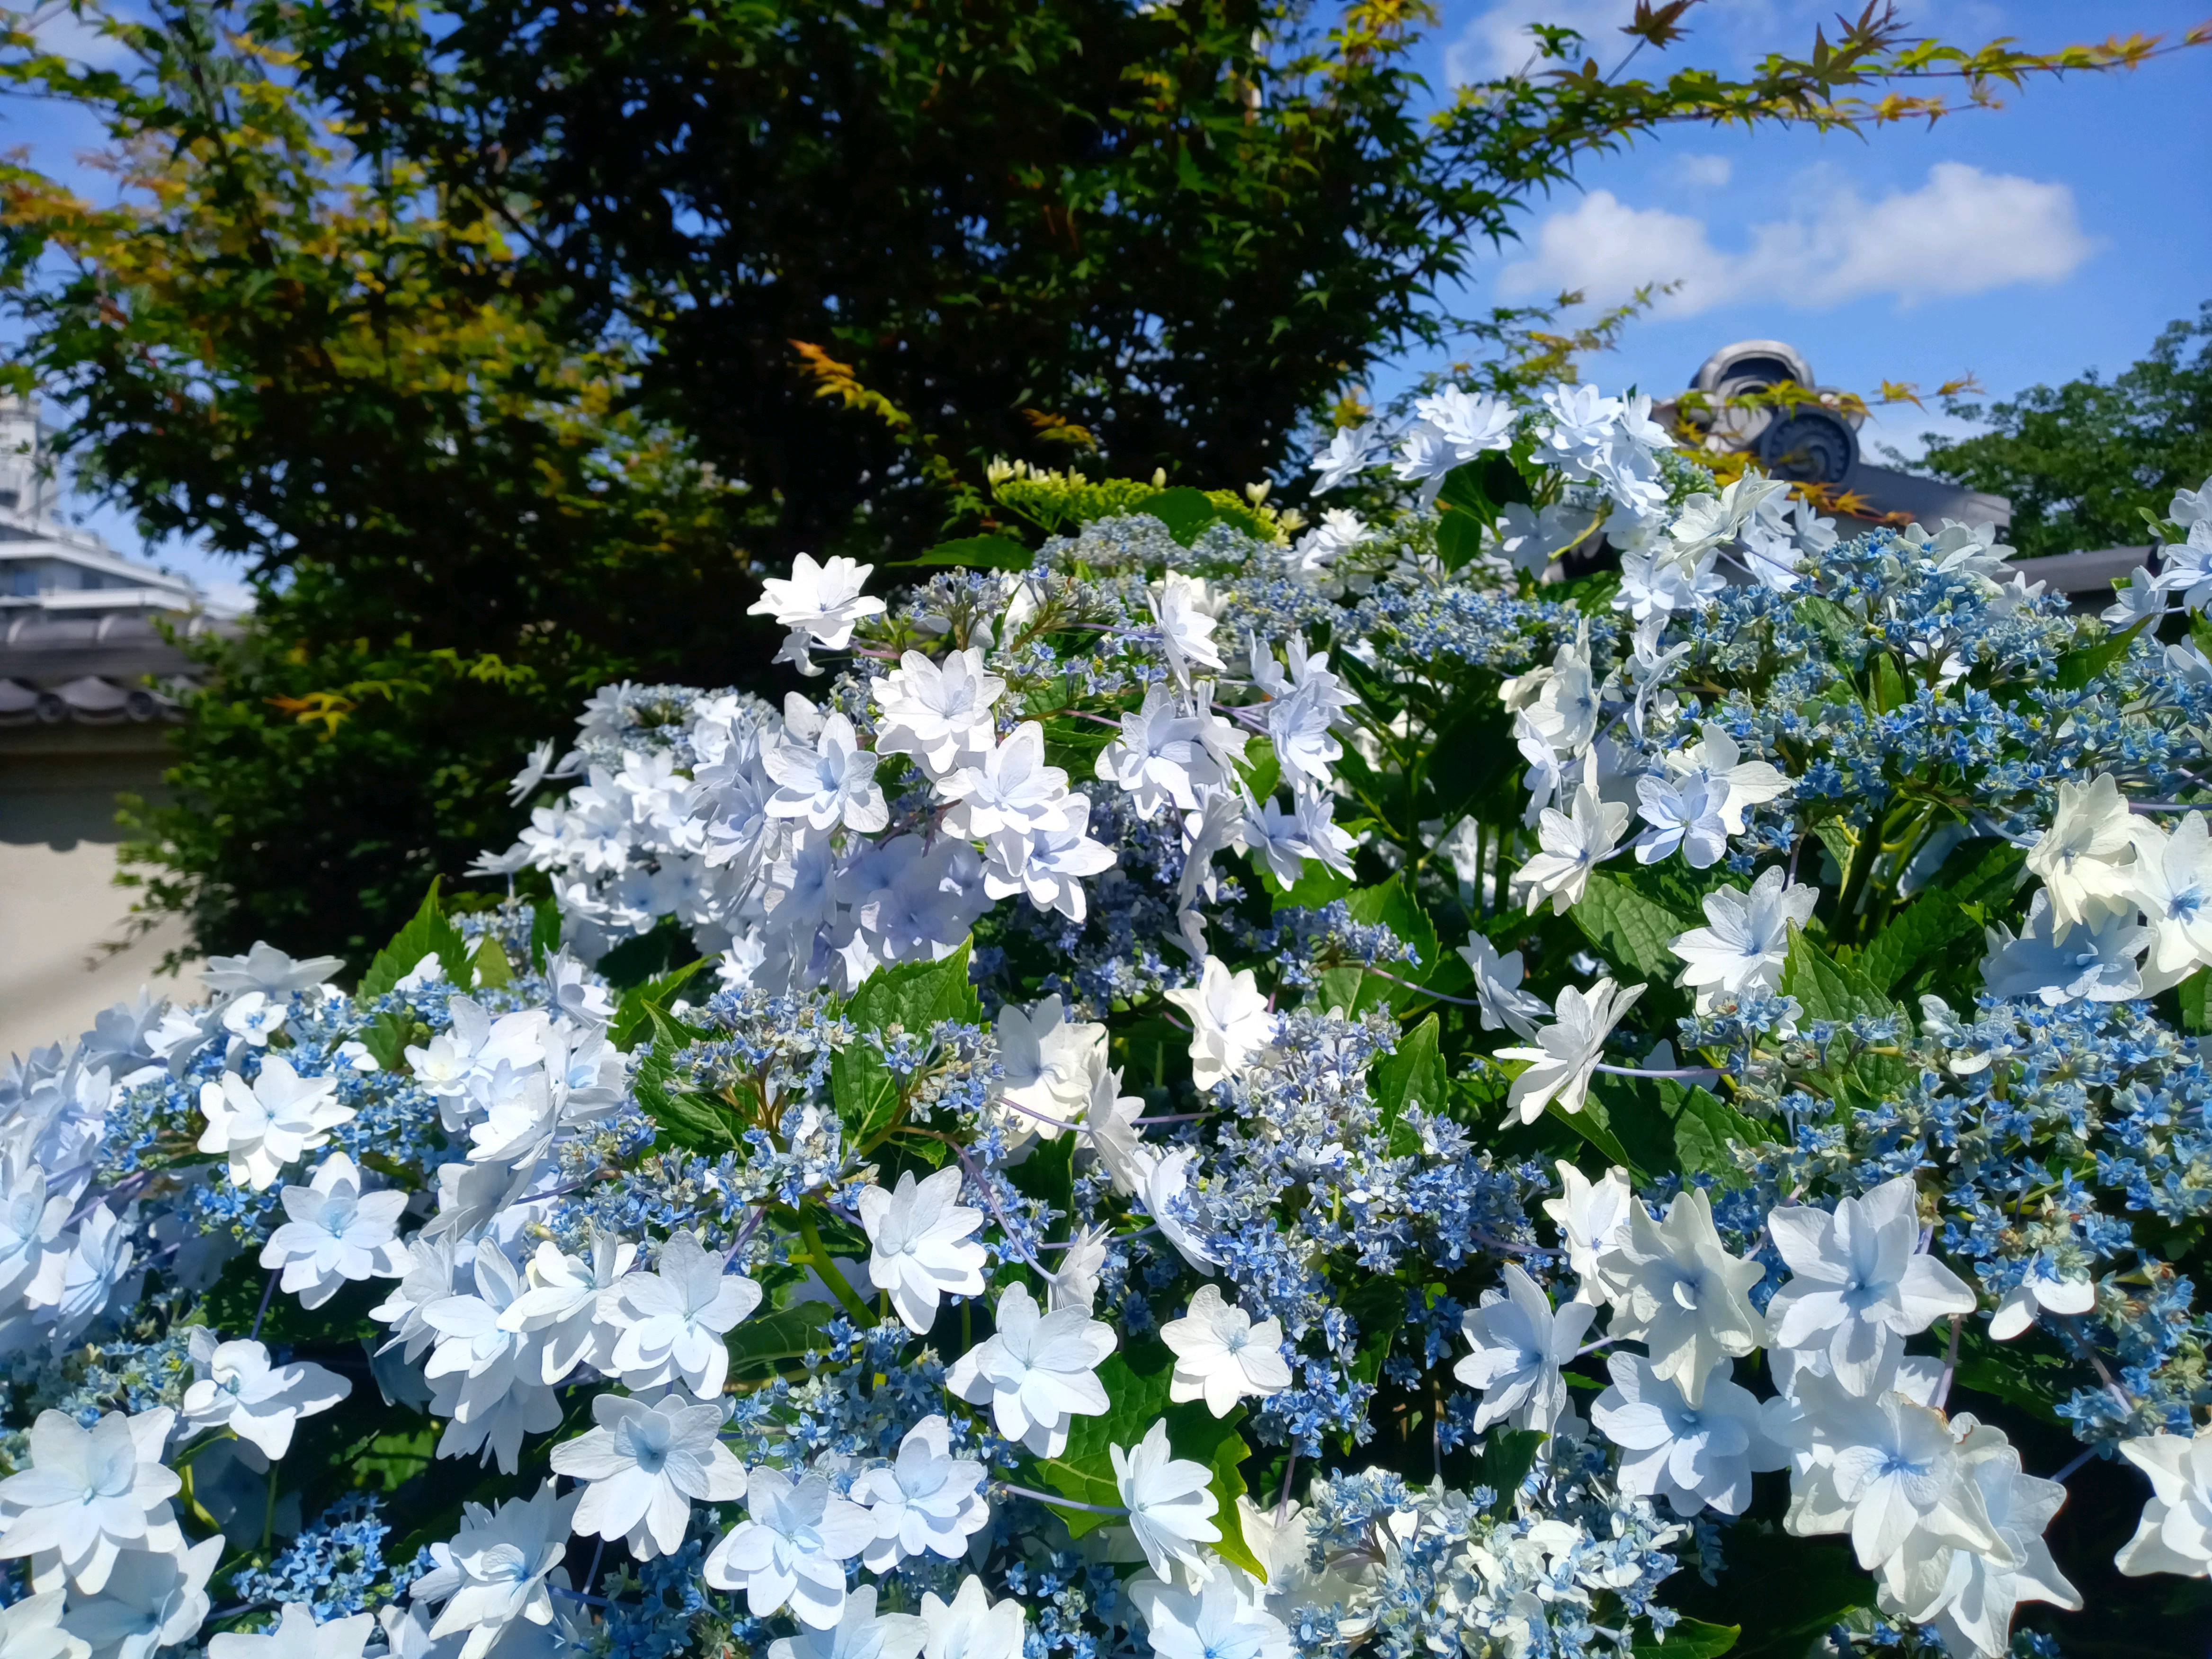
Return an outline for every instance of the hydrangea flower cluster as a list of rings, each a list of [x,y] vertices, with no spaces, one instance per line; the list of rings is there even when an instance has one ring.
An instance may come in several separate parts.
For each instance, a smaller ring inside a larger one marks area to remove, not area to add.
[[[2012,572],[1987,528],[1883,529],[1850,540],[1756,475],[1720,488],[1630,401],[1569,386],[1523,406],[1446,387],[1395,441],[1347,428],[1314,461],[1316,490],[1354,493],[1312,526],[1244,495],[994,470],[1010,530],[926,552],[903,592],[850,558],[802,559],[761,599],[811,696],[610,686],[516,778],[522,837],[480,868],[505,893],[438,895],[359,976],[267,947],[210,963],[204,1006],[128,1005],[0,1078],[1,1652],[52,1656],[496,1659],[766,1651],[771,1659],[1386,1659],[1802,1654],[1818,1644],[1984,1659],[2056,1650],[2091,1590],[2155,1646],[2198,1605],[2135,1588],[2158,1574],[2212,1583],[2212,1398],[2202,1281],[2212,1162],[2200,1033],[2212,1024],[2205,497],[2176,498],[2165,560],[2104,617],[2077,617]]]

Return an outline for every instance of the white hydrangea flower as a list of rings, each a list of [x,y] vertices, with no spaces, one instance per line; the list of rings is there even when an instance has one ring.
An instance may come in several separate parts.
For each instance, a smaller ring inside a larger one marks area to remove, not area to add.
[[[867,1505],[876,1534],[865,1551],[863,1563],[871,1571],[890,1571],[902,1559],[932,1553],[951,1560],[964,1553],[969,1537],[989,1523],[991,1510],[981,1490],[986,1470],[979,1461],[951,1455],[949,1421],[941,1414],[931,1414],[907,1431],[893,1463],[866,1470],[854,1480],[850,1493],[854,1502]]]
[[[764,578],[762,596],[745,614],[770,616],[779,626],[799,632],[826,649],[842,650],[849,644],[853,625],[863,617],[884,614],[886,607],[883,599],[861,595],[860,589],[874,568],[839,555],[819,563],[804,552],[797,554],[790,578]]]
[[[1669,771],[1686,779],[1696,775],[1726,787],[1721,814],[1729,836],[1744,835],[1747,827],[1744,814],[1747,808],[1778,799],[1794,787],[1793,781],[1766,760],[1744,761],[1736,741],[1719,725],[1707,721],[1701,726],[1699,741],[1662,757]]]
[[[50,1194],[47,1174],[36,1162],[27,1162],[6,1171],[7,1187],[0,1198],[0,1304],[21,1296],[36,1304],[52,1304],[60,1294],[60,1277],[70,1251],[65,1245],[57,1249],[74,1206],[64,1194]]]
[[[1569,814],[1546,806],[1538,818],[1540,853],[1529,859],[1514,876],[1515,884],[1525,890],[1528,912],[1531,914],[1548,897],[1555,914],[1563,915],[1583,896],[1592,869],[1615,851],[1632,813],[1626,805],[1601,801],[1588,782],[1577,786]]]
[[[1139,708],[1121,714],[1121,736],[1104,746],[1094,764],[1095,776],[1130,793],[1135,811],[1148,817],[1170,803],[1187,812],[1199,809],[1198,783],[1213,778],[1212,763],[1198,741],[1200,721],[1181,710],[1170,689],[1157,681],[1148,688]]]
[[[1620,988],[1609,978],[1602,978],[1586,992],[1571,986],[1560,991],[1553,1024],[1538,1029],[1534,1045],[1510,1047],[1495,1051],[1495,1059],[1528,1060],[1529,1066],[1512,1081],[1507,1106],[1524,1123],[1533,1123],[1555,1100],[1565,1112],[1579,1111],[1612,1030],[1646,989],[1644,985]]]
[[[761,755],[762,764],[779,787],[765,805],[769,817],[793,819],[823,834],[840,826],[863,834],[883,830],[889,823],[889,807],[877,777],[878,754],[861,747],[851,720],[842,713],[831,713],[808,746],[786,741],[769,745]]]
[[[542,1241],[526,1267],[526,1287],[498,1316],[503,1328],[532,1336],[542,1358],[541,1382],[556,1385],[588,1359],[599,1370],[614,1369],[611,1345],[617,1333],[599,1318],[604,1292],[611,1291],[629,1271],[637,1252],[634,1243],[603,1234],[594,1238],[590,1260],[566,1254],[550,1241]]]
[[[1656,1375],[1677,1384],[1691,1405],[1700,1404],[1704,1383],[1723,1358],[1741,1358],[1760,1346],[1766,1337],[1765,1322],[1750,1304],[1748,1291],[1765,1274],[1761,1264],[1729,1256],[1721,1244],[1712,1218],[1710,1196],[1700,1188],[1678,1194],[1669,1203],[1662,1221],[1654,1222],[1641,1200],[1630,1204],[1628,1237],[1598,1258],[1598,1277],[1615,1314],[1609,1334],[1647,1343]]]
[[[577,1533],[624,1543],[641,1560],[673,1553],[682,1547],[695,1503],[728,1503],[747,1494],[744,1468],[717,1437],[726,1417],[720,1405],[699,1403],[673,1391],[653,1401],[604,1393],[592,1401],[595,1428],[551,1449],[550,1463],[555,1472],[588,1484],[573,1520]]]
[[[1702,903],[1709,923],[1674,938],[1669,949],[1686,964],[1675,983],[1695,990],[1699,1012],[1709,1012],[1720,1000],[1738,998],[1748,990],[1771,994],[1779,988],[1793,927],[1804,927],[1819,898],[1819,889],[1790,882],[1779,866],[1764,871],[1748,892],[1726,886],[1705,896]]]
[[[323,1306],[345,1284],[376,1277],[399,1278],[407,1271],[408,1256],[397,1238],[398,1224],[409,1199],[405,1191],[363,1192],[360,1172],[349,1157],[339,1151],[323,1160],[307,1186],[286,1185],[280,1194],[289,1221],[274,1230],[259,1256],[260,1266],[282,1271],[281,1289],[300,1297],[303,1308]]]
[[[319,988],[346,965],[341,957],[325,957],[295,959],[264,941],[257,940],[245,955],[210,957],[201,976],[209,991],[221,997],[258,991],[269,997],[288,997],[291,993]]]
[[[1021,1442],[1035,1456],[1057,1456],[1065,1449],[1073,1419],[1077,1415],[1103,1415],[1109,1409],[1109,1399],[1095,1373],[1116,1346],[1113,1328],[1090,1317],[1087,1308],[1065,1308],[1042,1314],[1027,1287],[1018,1282],[1009,1286],[999,1300],[994,1334],[960,1356],[945,1372],[945,1389],[971,1404],[990,1407],[996,1426],[1006,1438]]]
[[[465,1503],[462,1526],[451,1543],[432,1545],[433,1569],[415,1581],[409,1593],[416,1603],[445,1602],[428,1633],[434,1639],[465,1636],[456,1659],[481,1659],[501,1642],[518,1620],[544,1629],[554,1623],[552,1589],[568,1589],[569,1577],[562,1565],[580,1492],[558,1497],[550,1479],[532,1497],[506,1500],[495,1511],[474,1502]]]
[[[2062,940],[2075,926],[2094,925],[2130,904],[2138,875],[2133,867],[2136,831],[2126,799],[2112,775],[2105,772],[2086,784],[2061,781],[2051,825],[2027,854],[2027,872],[2044,879],[2056,921],[2055,937]]]
[[[898,667],[875,679],[871,689],[879,708],[876,745],[878,753],[912,755],[934,781],[965,764],[972,764],[996,743],[993,709],[1006,690],[1004,679],[986,671],[983,650],[973,647],[949,653],[940,664],[914,650],[902,653]]]
[[[310,1606],[304,1602],[287,1602],[281,1607],[277,1624],[264,1632],[252,1634],[225,1632],[213,1636],[207,1647],[208,1659],[361,1659],[367,1642],[378,1632],[375,1616],[365,1613],[318,1624]]]
[[[1562,1197],[1544,1200],[1542,1208],[1559,1227],[1565,1243],[1571,1267],[1579,1279],[1576,1300],[1595,1304],[1603,1298],[1598,1279],[1598,1257],[1626,1240],[1629,1208],[1635,1200],[1626,1170],[1613,1165],[1594,1183],[1570,1162],[1559,1159],[1555,1164],[1562,1181]]]
[[[2161,1572],[2200,1578],[2212,1573],[2212,1426],[2188,1437],[2163,1434],[2124,1439],[2119,1443],[2120,1452],[2148,1477],[2153,1488],[2135,1534],[2116,1559],[2119,1571],[2134,1577]]]
[[[1194,579],[1179,571],[1168,570],[1152,594],[1164,649],[1172,665],[1185,673],[1190,665],[1218,672],[1224,665],[1212,636],[1217,621],[1207,607],[1217,603],[1203,580]]]
[[[917,1334],[926,1334],[933,1322],[942,1295],[971,1297],[983,1294],[986,1248],[971,1237],[984,1222],[984,1212],[958,1204],[963,1173],[957,1164],[936,1171],[918,1183],[910,1170],[902,1172],[894,1190],[872,1185],[862,1189],[855,1201],[871,1246],[869,1281],[889,1295],[902,1320]]]
[[[1478,1436],[1502,1419],[1515,1427],[1552,1431],[1568,1413],[1568,1393],[1562,1368],[1574,1358],[1597,1310],[1591,1304],[1573,1300],[1554,1311],[1546,1293],[1517,1263],[1503,1267],[1504,1292],[1486,1289],[1478,1307],[1464,1312],[1462,1330],[1474,1351],[1454,1363],[1453,1376],[1485,1396],[1474,1419],[1474,1431]]]
[[[1102,1024],[1069,1020],[1060,996],[1054,993],[1026,1009],[1011,1003],[1002,1007],[995,1025],[1000,1053],[1001,1098],[1024,1110],[1018,1127],[1051,1139],[1079,1118],[1091,1097],[1095,1079],[1105,1066],[1107,1030]]]
[[[169,1500],[182,1488],[179,1477],[159,1461],[176,1421],[173,1410],[161,1407],[137,1415],[107,1413],[89,1430],[58,1409],[43,1410],[28,1431],[29,1466],[0,1481],[0,1559],[52,1553],[72,1585],[86,1594],[100,1593],[120,1556],[132,1551],[182,1552],[184,1543]]]
[[[1524,969],[1522,953],[1517,950],[1501,955],[1489,939],[1479,933],[1456,949],[1473,973],[1482,1030],[1508,1029],[1532,1042],[1537,1036],[1538,1023],[1550,1015],[1551,1010],[1540,997],[1521,988]]]
[[[1198,985],[1167,991],[1166,999],[1186,1013],[1192,1025],[1191,1056],[1195,1085],[1203,1091],[1243,1072],[1253,1057],[1273,1040],[1274,1018],[1266,996],[1258,991],[1253,969],[1233,972],[1210,953],[1204,959]]]
[[[1025,1646],[1024,1614],[1020,1602],[1010,1595],[993,1604],[978,1577],[971,1573],[963,1578],[952,1601],[946,1603],[932,1592],[923,1593],[920,1614],[927,1629],[923,1659],[1021,1659]]]
[[[199,1103],[208,1126],[198,1140],[198,1151],[226,1155],[232,1181],[260,1192],[274,1183],[283,1170],[327,1141],[329,1130],[354,1118],[356,1111],[336,1098],[336,1078],[325,1076],[303,1079],[283,1055],[267,1055],[252,1086],[233,1072],[202,1085]]]
[[[1169,1393],[1171,1403],[1203,1399],[1214,1417],[1225,1416],[1240,1399],[1249,1396],[1265,1398],[1290,1388],[1293,1377],[1282,1353],[1283,1333],[1279,1319],[1270,1317],[1255,1324],[1243,1308],[1224,1301],[1218,1286],[1208,1282],[1194,1292],[1185,1316],[1161,1326],[1159,1335],[1176,1357]]]
[[[1612,1383],[1590,1407],[1591,1423],[1624,1451],[1619,1478],[1623,1492],[1667,1499],[1676,1513],[1687,1516],[1709,1506],[1720,1514],[1740,1515],[1750,1500],[1753,1473],[1785,1468],[1788,1454],[1768,1440],[1761,1427],[1761,1402],[1730,1378],[1732,1362],[1723,1358],[1704,1381],[1695,1406],[1673,1382],[1659,1376],[1644,1357],[1616,1351],[1607,1359]]]
[[[929,1626],[923,1618],[911,1614],[877,1612],[878,1593],[875,1585],[864,1583],[850,1591],[837,1624],[825,1631],[802,1626],[794,1637],[779,1638],[769,1644],[767,1659],[918,1659],[929,1637]]]
[[[352,1393],[349,1381],[319,1365],[301,1360],[274,1367],[265,1346],[255,1340],[218,1340],[213,1332],[198,1326],[189,1333],[188,1350],[197,1376],[183,1394],[180,1427],[188,1434],[226,1427],[271,1461],[287,1455],[297,1422],[331,1408]]]
[[[946,834],[970,840],[984,840],[1004,832],[1024,837],[1035,832],[1064,830],[1068,827],[1068,778],[1064,769],[1048,763],[1042,726],[1027,720],[982,755],[975,764],[957,769],[936,784],[939,795],[954,803],[944,819]]]
[[[1985,928],[1987,952],[1981,968],[1987,990],[2003,998],[2034,997],[2050,1007],[2081,999],[2100,1002],[2127,1001],[2145,994],[2139,960],[2154,939],[2153,931],[2136,923],[2134,908],[2102,913],[2094,920],[2066,931],[2058,919],[2048,889],[2037,890],[2019,936],[2001,922]]]
[[[73,1650],[76,1656],[96,1654],[102,1659],[150,1659],[158,1651],[191,1641],[212,1610],[206,1588],[224,1550],[226,1541],[219,1535],[179,1550],[131,1550],[118,1559],[99,1596],[77,1600],[62,1620],[69,1635],[87,1644]],[[67,1659],[71,1650],[17,1638],[0,1625],[0,1659]]]
[[[1219,1267],[1220,1261],[1182,1212],[1189,1203],[1198,1158],[1197,1151],[1186,1147],[1164,1153],[1146,1146],[1139,1149],[1140,1188],[1137,1196],[1146,1212],[1188,1264],[1205,1273]]]
[[[2179,983],[2200,966],[2212,963],[2212,822],[2201,811],[2185,815],[2170,836],[2147,823],[2136,825],[2136,849],[2132,898],[2142,908],[2153,934],[2143,970],[2144,990],[2153,993]]]
[[[1987,1553],[1960,1549],[1929,1553],[1899,1586],[1904,1595],[1885,1595],[1887,1607],[1915,1623],[1934,1626],[1954,1659],[2001,1659],[2010,1651],[2010,1624],[2018,1604],[2035,1600],[2070,1610],[2081,1607],[2081,1597],[2057,1566],[2042,1534],[2067,1497],[2063,1485],[2023,1474],[2017,1451],[2007,1444],[1986,1444],[1964,1458],[1965,1476],[1977,1486],[1998,1547]]]
[[[1205,1465],[1172,1456],[1164,1419],[1160,1419],[1134,1448],[1109,1447],[1121,1500],[1129,1511],[1128,1524],[1155,1575],[1167,1578],[1171,1560],[1196,1571],[1202,1569],[1203,1559],[1198,1545],[1219,1541],[1222,1534],[1212,1519],[1218,1504],[1209,1487],[1211,1472]]]
[[[1931,1255],[1916,1253],[1920,1231],[1917,1188],[1911,1176],[1892,1179],[1862,1196],[1841,1199],[1832,1212],[1800,1206],[1779,1206],[1769,1214],[1769,1231],[1793,1275],[1777,1292],[1766,1311],[1777,1346],[1823,1351],[1833,1375],[1855,1394],[1869,1389],[1888,1348],[1948,1315],[1972,1314],[1977,1305],[1974,1293],[1957,1275]]]
[[[1795,1479],[1787,1528],[1798,1536],[1848,1533],[1861,1568],[1884,1575],[1885,1587],[1901,1596],[1933,1557],[1948,1549],[1994,1553],[1999,1547],[1979,1486],[1967,1478],[1964,1460],[1978,1427],[1970,1417],[1948,1423],[1942,1412],[1893,1389],[1864,1399],[1850,1394],[1833,1377],[1800,1377],[1797,1391],[1804,1417],[1795,1437],[1812,1450]],[[1993,1431],[1979,1430],[1983,1445],[1997,1437]]]
[[[1218,1568],[1194,1590],[1157,1578],[1136,1580],[1127,1591],[1145,1620],[1146,1640],[1159,1659],[1291,1659],[1294,1650],[1288,1628],[1249,1587],[1243,1574]]]
[[[847,1594],[846,1563],[867,1547],[874,1534],[873,1518],[858,1504],[833,1492],[824,1475],[810,1472],[796,1480],[781,1470],[763,1466],[750,1470],[744,1486],[748,1517],[721,1539],[705,1560],[702,1577],[714,1589],[745,1593],[749,1611],[763,1619],[787,1607],[798,1620],[816,1630],[833,1629],[844,1613]]]
[[[2020,1283],[2004,1293],[1990,1322],[1990,1335],[1996,1340],[2009,1340],[2026,1332],[2041,1313],[2075,1316],[2089,1313],[2096,1304],[2096,1285],[2087,1269],[2060,1273],[2045,1255],[2039,1255],[2029,1262],[2027,1273]]]
[[[160,1618],[150,1622],[135,1598],[122,1594],[137,1572],[130,1570],[110,1577],[119,1594],[81,1601],[74,1618],[88,1630],[65,1628],[63,1623],[65,1591],[58,1588],[32,1594],[0,1610],[0,1659],[88,1659],[94,1637],[124,1659],[145,1659],[156,1646],[188,1638],[204,1620],[207,1609],[204,1598],[190,1627],[171,1637]],[[222,1541],[216,1538],[200,1547],[211,1571]],[[166,1553],[133,1553],[144,1555],[155,1571],[174,1559]]]
[[[629,1273],[600,1304],[600,1319],[620,1332],[611,1357],[625,1387],[638,1392],[679,1380],[695,1395],[711,1399],[720,1393],[730,1361],[726,1335],[758,1306],[764,1292],[751,1279],[727,1273],[722,1255],[708,1251],[690,1232],[676,1232],[663,1245],[653,1272]]]

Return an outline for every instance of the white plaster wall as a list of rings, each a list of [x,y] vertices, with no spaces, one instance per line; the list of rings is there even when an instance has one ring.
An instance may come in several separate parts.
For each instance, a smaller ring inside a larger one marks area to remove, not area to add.
[[[185,942],[185,930],[172,918],[135,937],[129,927],[132,892],[112,885],[120,832],[114,822],[118,791],[152,792],[158,787],[162,756],[141,741],[128,747],[90,748],[82,739],[68,747],[25,751],[13,744],[0,749],[0,1059],[78,1036],[100,1010],[148,987],[157,996],[197,994],[198,974],[188,969],[183,984],[157,974],[163,955]]]

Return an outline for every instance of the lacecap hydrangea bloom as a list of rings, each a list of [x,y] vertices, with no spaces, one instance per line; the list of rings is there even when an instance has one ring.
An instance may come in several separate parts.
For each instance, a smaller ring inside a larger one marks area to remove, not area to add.
[[[754,606],[784,629],[785,693],[611,685],[515,779],[520,838],[480,863],[484,890],[424,908],[362,974],[263,946],[210,964],[205,1005],[127,1004],[0,1078],[0,1341],[9,1391],[0,1476],[1,1645],[37,1655],[628,1656],[764,1650],[775,1659],[1403,1659],[2063,1650],[2089,1582],[2149,1650],[2203,1605],[2134,1585],[2212,1571],[2203,1234],[2212,1197],[2207,1074],[2207,515],[2200,492],[2175,499],[2161,558],[2106,616],[2077,616],[2017,570],[1986,526],[1887,527],[1848,539],[1777,479],[1717,477],[1674,451],[1647,404],[1574,385],[1522,402],[1443,386],[1395,438],[1348,429],[1315,460],[1316,521],[1243,495],[994,468],[1009,533],[937,549],[913,585],[848,556],[801,558]]]

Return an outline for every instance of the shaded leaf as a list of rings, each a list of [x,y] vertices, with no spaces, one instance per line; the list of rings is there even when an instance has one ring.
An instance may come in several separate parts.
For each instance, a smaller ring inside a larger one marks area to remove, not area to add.
[[[1409,1103],[1419,1103],[1431,1111],[1440,1109],[1447,1097],[1448,1078],[1440,1049],[1439,1018],[1432,1012],[1400,1036],[1395,1050],[1370,1068],[1369,1090],[1385,1127],[1395,1123]]]
[[[1504,1515],[1511,1511],[1514,1498],[1532,1468],[1547,1435],[1541,1431],[1495,1427],[1489,1431],[1476,1468],[1475,1483],[1490,1488],[1494,1495],[1489,1511],[1493,1515]]]
[[[1701,923],[1689,920],[1632,889],[1616,878],[1599,871],[1589,877],[1583,897],[1571,908],[1571,917],[1604,955],[1630,975],[1649,981],[1671,981],[1681,965],[1670,948],[1672,939]]]
[[[514,981],[512,967],[505,951],[495,937],[488,933],[480,939],[471,962],[475,986],[486,988],[510,985]]]
[[[1001,535],[981,535],[942,542],[910,559],[891,562],[895,566],[957,567],[1027,571],[1034,562],[1034,556],[1020,541]]]
[[[1632,1650],[1638,1659],[1716,1659],[1735,1648],[1741,1635],[1741,1626],[1710,1624],[1686,1617],[1679,1619],[1658,1640],[1636,1643]]]
[[[357,994],[365,999],[386,994],[426,957],[435,954],[447,979],[465,988],[470,981],[469,948],[465,940],[447,918],[439,900],[439,880],[434,878],[416,914],[375,957],[361,981]]]
[[[609,1029],[610,1038],[617,1048],[629,1052],[641,1041],[652,1035],[653,1014],[666,1015],[678,994],[707,964],[703,957],[660,976],[624,990]]]

